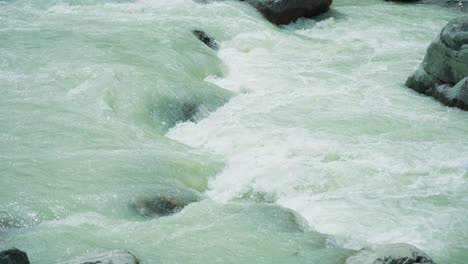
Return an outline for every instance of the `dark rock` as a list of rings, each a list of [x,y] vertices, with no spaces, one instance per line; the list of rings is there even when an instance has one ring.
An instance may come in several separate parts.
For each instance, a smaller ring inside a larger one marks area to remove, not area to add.
[[[414,75],[408,78],[406,85],[419,93],[423,93],[434,97],[446,105],[459,107],[466,110],[464,106],[466,103],[466,81],[461,81],[468,76],[468,16],[455,19],[448,23],[444,28],[439,36],[429,47],[423,62]]]
[[[140,198],[130,203],[131,208],[136,211],[141,215],[147,217],[159,217],[171,215],[179,212],[186,206],[191,203],[200,201],[200,198],[195,194],[191,192],[184,192],[178,191],[164,194],[148,195],[146,197]]]
[[[214,50],[219,50],[220,46],[218,42],[212,37],[205,32],[201,30],[192,30],[193,34],[201,41],[209,47]]]
[[[236,0],[242,2],[246,2],[258,10],[268,20],[276,24],[288,24],[302,17],[310,18],[326,12],[332,3],[332,0]],[[202,2],[204,3],[212,1],[226,1],[224,0],[198,0],[198,2]]]
[[[387,245],[378,245],[364,248],[359,251],[353,255],[347,258],[345,264],[435,264],[430,257],[422,251],[415,247],[411,245],[405,244],[389,244]]]
[[[0,264],[27,264],[31,263],[29,261],[26,253],[16,248],[13,248],[0,252]]]
[[[277,24],[287,24],[296,20],[302,17],[312,17],[318,15],[327,11],[332,3],[332,0],[242,0],[248,3],[257,9],[261,13],[270,21]]]
[[[61,263],[64,264],[139,264],[139,260],[131,253],[129,251],[120,249],[115,249],[117,250],[112,250],[99,253],[87,256],[80,257]]]

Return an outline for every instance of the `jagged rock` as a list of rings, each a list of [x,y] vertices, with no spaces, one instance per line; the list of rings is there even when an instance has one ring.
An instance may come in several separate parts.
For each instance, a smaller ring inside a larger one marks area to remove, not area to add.
[[[131,253],[129,251],[120,249],[115,249],[117,250],[112,250],[99,253],[87,256],[80,257],[61,263],[62,264],[139,264],[139,260]]]
[[[434,97],[443,103],[449,106],[455,106],[466,110],[466,81],[462,81],[468,76],[468,16],[464,16],[453,20],[446,25],[439,36],[429,47],[423,62],[414,75],[408,78],[406,85],[419,93],[423,93]]]
[[[455,86],[443,85],[437,86],[433,92],[432,96],[439,100],[444,104],[448,106],[458,107],[459,108],[468,111],[468,76],[459,82]]]
[[[205,32],[201,30],[193,30],[192,33],[201,41],[206,45],[212,49],[215,50],[219,50],[220,46],[220,45],[215,39]]]
[[[16,248],[10,248],[12,249],[5,250],[0,252],[0,264],[27,264],[31,263],[29,261],[26,253]]]
[[[387,245],[377,245],[369,247],[363,248],[353,255],[347,258],[345,264],[434,264],[431,258],[426,254],[417,248],[411,245],[405,244],[389,244]]]
[[[332,3],[332,0],[236,0],[242,2],[246,2],[258,10],[268,20],[276,24],[288,24],[302,17],[312,17],[318,15],[327,11]],[[225,0],[199,0],[199,2],[223,1]]]
[[[186,206],[191,203],[200,201],[200,199],[197,195],[191,192],[178,191],[176,192],[172,192],[160,194],[151,195],[147,195],[143,197],[137,199],[131,202],[130,206],[139,214],[146,217],[159,217],[171,215],[176,213],[182,210]]]

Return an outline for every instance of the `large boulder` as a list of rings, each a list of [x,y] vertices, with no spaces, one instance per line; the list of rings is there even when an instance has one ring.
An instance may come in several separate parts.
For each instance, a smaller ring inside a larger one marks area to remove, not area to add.
[[[270,21],[277,24],[287,24],[296,20],[302,17],[312,17],[318,15],[327,11],[332,3],[332,0],[240,0],[248,3],[257,9],[261,13]]]
[[[11,249],[0,251],[0,264],[27,264],[31,263],[29,261],[26,253],[16,248],[11,248]]]
[[[426,254],[417,248],[413,246],[406,244],[390,244],[386,245],[377,245],[369,247],[364,248],[359,251],[353,255],[347,258],[345,264],[434,264],[431,258]]]
[[[118,264],[139,264],[139,260],[131,253],[129,251],[120,249],[116,249],[95,254],[76,258],[62,263],[60,264]]]
[[[242,2],[246,2],[258,10],[268,20],[276,24],[288,24],[302,17],[309,18],[318,15],[327,11],[332,3],[333,0],[236,0]],[[195,0],[199,2],[224,1],[226,0]]]
[[[448,106],[455,106],[467,111],[468,94],[466,91],[466,78],[468,75],[468,16],[464,16],[453,20],[446,25],[438,37],[429,47],[423,62],[415,74],[407,80],[406,85],[418,92],[432,96]]]

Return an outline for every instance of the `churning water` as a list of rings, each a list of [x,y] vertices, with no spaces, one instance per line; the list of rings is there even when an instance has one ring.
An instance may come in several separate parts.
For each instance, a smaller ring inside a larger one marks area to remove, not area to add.
[[[4,0],[0,2],[0,249],[17,246],[26,251],[33,263],[50,264],[101,249],[124,248],[133,252],[145,263],[306,263],[341,264],[350,251],[369,244],[403,242],[418,245],[439,263],[468,264],[468,114],[460,110],[443,106],[432,99],[417,94],[403,85],[420,63],[429,44],[448,21],[461,13],[435,6],[394,4],[379,0],[334,0],[332,11],[315,20],[303,19],[284,27],[273,26],[252,9],[242,4],[226,2],[204,5],[188,0]],[[192,204],[173,216],[150,219],[139,216],[128,205],[135,199],[146,195],[193,192],[204,197],[202,202]],[[194,28],[205,30],[220,40],[222,47],[216,54],[191,35]]]

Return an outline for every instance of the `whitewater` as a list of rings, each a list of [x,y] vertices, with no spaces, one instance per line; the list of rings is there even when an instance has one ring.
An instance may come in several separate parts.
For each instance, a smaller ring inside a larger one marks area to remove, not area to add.
[[[303,263],[342,264],[351,251],[371,244],[408,243],[421,248],[440,264],[468,264],[468,114],[462,110],[447,107],[404,86],[406,80],[420,64],[428,46],[448,21],[460,15],[459,11],[434,5],[397,4],[379,0],[335,0],[330,11],[313,19],[301,19],[289,25],[276,26],[268,22],[254,9],[242,3],[222,2],[203,4],[188,0],[0,0],[0,250],[14,246],[26,251],[32,263],[45,264],[56,263],[102,249],[125,248],[136,254],[143,263]],[[131,205],[139,198],[156,194],[194,195],[201,198],[172,216],[150,218],[137,214]],[[220,42],[220,51],[213,51],[193,36],[193,29],[205,30]]]

